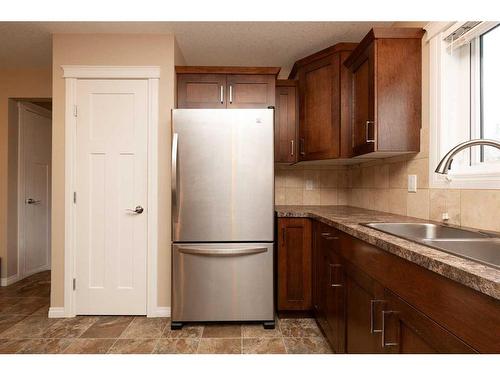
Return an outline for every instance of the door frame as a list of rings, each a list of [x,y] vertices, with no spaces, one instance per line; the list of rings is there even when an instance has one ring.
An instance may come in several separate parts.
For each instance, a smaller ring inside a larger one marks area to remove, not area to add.
[[[35,273],[51,269],[51,233],[49,233],[49,238],[48,261],[46,265],[38,269],[34,272],[28,273],[24,273],[26,260],[25,243],[25,186],[25,177],[26,173],[25,169],[24,146],[24,124],[22,120],[22,111],[26,110],[34,113],[40,116],[50,119],[52,124],[52,112],[46,109],[28,102],[20,101],[17,104],[18,111],[17,115],[18,119],[18,165],[17,196],[17,276],[16,281],[20,280]],[[51,227],[51,220],[49,216],[48,221],[49,227]],[[51,204],[48,211],[51,212]]]
[[[64,198],[65,206],[64,291],[64,308],[50,308],[49,317],[74,317],[76,313],[76,305],[75,290],[73,290],[73,281],[76,274],[76,258],[75,254],[76,242],[76,206],[74,201],[76,166],[76,104],[77,100],[76,93],[78,80],[87,79],[120,79],[124,80],[133,79],[139,79],[148,81],[148,130],[147,173],[148,177],[147,186],[147,282],[147,304],[146,309],[148,317],[164,316],[170,314],[158,305],[157,284],[158,280],[157,276],[158,218],[158,133],[159,105],[158,101],[159,91],[160,66],[97,66],[61,65],[65,82],[65,194]]]

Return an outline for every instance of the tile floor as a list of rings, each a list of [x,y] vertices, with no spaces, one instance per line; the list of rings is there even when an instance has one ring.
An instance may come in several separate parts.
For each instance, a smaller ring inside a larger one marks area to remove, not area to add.
[[[94,353],[98,354],[111,353],[175,353],[280,354],[331,353],[330,348],[313,319],[280,319],[275,330],[264,330],[262,324],[224,324],[186,325],[182,330],[174,331],[170,330],[169,318],[153,318],[126,316],[82,316],[66,319],[48,319],[50,287],[50,272],[41,272],[7,287],[0,287],[0,353]]]

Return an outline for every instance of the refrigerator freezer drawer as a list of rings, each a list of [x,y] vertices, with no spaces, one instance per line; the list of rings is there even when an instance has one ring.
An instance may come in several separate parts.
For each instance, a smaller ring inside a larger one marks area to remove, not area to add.
[[[172,306],[172,321],[177,322],[206,321],[265,321],[274,320],[273,261],[273,243],[234,243],[212,244],[187,243],[173,245]]]

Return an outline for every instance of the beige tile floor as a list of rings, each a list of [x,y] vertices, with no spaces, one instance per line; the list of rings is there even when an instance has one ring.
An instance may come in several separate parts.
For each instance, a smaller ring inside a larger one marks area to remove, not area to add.
[[[325,339],[313,319],[279,319],[275,330],[264,330],[262,324],[195,324],[187,325],[181,330],[171,331],[169,318],[153,318],[126,316],[82,316],[66,319],[51,319],[47,317],[49,304],[50,286],[50,272],[41,272],[10,286],[0,288],[0,353],[94,353],[98,354],[111,353],[155,353],[176,354],[185,353],[270,354],[284,354],[331,353],[330,349]]]

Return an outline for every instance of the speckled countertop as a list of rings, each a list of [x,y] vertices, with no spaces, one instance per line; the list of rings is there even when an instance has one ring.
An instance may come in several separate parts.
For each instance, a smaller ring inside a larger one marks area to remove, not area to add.
[[[348,206],[287,206],[275,206],[278,217],[305,217],[318,220],[338,229],[352,236],[376,246],[382,249],[464,285],[481,292],[494,298],[500,300],[500,270],[435,249],[360,225],[360,223],[377,222],[430,222],[414,218]]]

